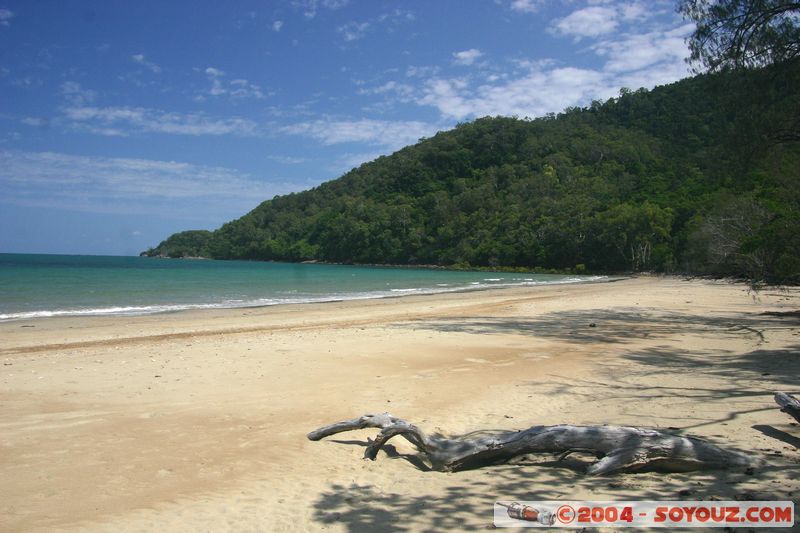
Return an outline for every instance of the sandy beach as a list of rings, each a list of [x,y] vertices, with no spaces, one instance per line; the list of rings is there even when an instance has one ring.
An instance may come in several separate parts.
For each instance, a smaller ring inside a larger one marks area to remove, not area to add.
[[[494,500],[590,499],[594,500],[699,499],[800,500],[800,427],[773,404],[773,391],[800,392],[800,289],[749,291],[746,286],[720,281],[643,277],[607,283],[521,288],[322,304],[189,312],[133,317],[54,318],[0,323],[0,531],[396,531],[485,529],[491,525]],[[361,460],[369,431],[353,432],[319,442],[308,442],[305,434],[320,425],[384,410],[429,430],[452,434],[492,428],[512,429],[557,423],[635,425],[667,429],[763,457],[767,464],[748,473],[742,469],[674,474],[650,473],[587,478],[573,460],[554,466],[552,456],[452,474],[422,471],[406,458],[414,449],[399,439],[374,462]]]

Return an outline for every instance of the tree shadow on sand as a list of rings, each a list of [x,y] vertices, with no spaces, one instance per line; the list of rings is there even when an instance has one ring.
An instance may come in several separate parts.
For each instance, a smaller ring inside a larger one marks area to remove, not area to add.
[[[713,435],[734,419],[778,412],[771,395],[775,389],[797,394],[800,387],[800,344],[769,350],[766,340],[772,330],[799,330],[800,312],[754,314],[734,313],[723,317],[627,308],[553,312],[533,317],[502,317],[480,316],[397,324],[397,328],[484,335],[511,334],[576,344],[595,343],[615,350],[619,355],[606,361],[599,357],[594,361],[601,375],[595,380],[549,374],[541,379],[515,383],[516,387],[530,388],[531,398],[549,394],[568,397],[575,401],[575,410],[559,422],[577,423],[581,416],[580,405],[584,402],[606,402],[623,407],[624,416],[645,425],[660,425],[660,430],[696,435],[697,427],[716,443],[732,449],[731,435]],[[560,464],[550,457],[528,456],[519,462],[448,475],[445,488],[431,489],[424,476],[442,476],[437,472],[425,472],[408,464],[411,487],[425,487],[420,494],[398,485],[332,484],[317,501],[319,524],[337,524],[350,531],[478,530],[492,528],[492,506],[495,500],[547,500],[570,499],[576,494],[589,495],[596,500],[798,500],[796,476],[800,469],[800,457],[796,452],[800,438],[769,424],[749,425],[759,435],[752,453],[765,458],[765,465],[757,468],[662,474],[656,473],[623,474],[606,477],[585,476],[580,463]],[[719,350],[676,350],[675,339],[685,335],[745,339],[753,349],[743,353]],[[391,450],[381,455],[372,468],[380,468],[381,461],[404,459]],[[650,400],[669,406],[676,412],[652,413]],[[692,386],[694,374],[713,377],[703,386]],[[583,423],[620,423],[616,420],[587,420]],[[664,429],[665,420],[675,423]],[[667,375],[680,378],[665,381]]]
[[[733,353],[720,351],[679,351],[671,347],[655,347],[633,351],[624,355],[625,359],[637,363],[645,367],[658,367],[658,372],[671,371],[701,372],[706,375],[739,380],[746,379],[767,383],[773,381],[785,381],[791,384],[800,385],[800,344],[776,349],[758,349],[742,353]],[[641,376],[647,372],[640,371]]]
[[[463,319],[443,321],[421,321],[404,327],[473,334],[515,334],[579,344],[584,343],[613,344],[616,357],[606,359],[597,357],[592,361],[600,375],[596,381],[548,375],[547,379],[518,385],[537,388],[536,393],[562,395],[589,402],[600,399],[628,406],[642,406],[638,416],[643,420],[654,416],[645,403],[649,400],[664,399],[692,402],[712,408],[683,429],[729,421],[744,414],[776,409],[772,396],[777,389],[796,394],[800,388],[800,344],[774,349],[761,347],[742,353],[717,349],[681,350],[675,339],[690,335],[705,337],[710,335],[743,336],[760,347],[767,332],[778,330],[798,330],[800,315],[796,312],[741,314],[721,317],[624,309],[559,312],[526,318],[467,317]],[[716,386],[700,385],[691,381],[694,376],[710,377]],[[633,340],[649,339],[649,343],[638,342],[636,347],[625,348],[625,343]],[[726,413],[718,414],[722,407],[730,408]],[[679,412],[678,417],[685,420],[687,414]],[[657,418],[664,419],[665,413],[658,413]],[[668,385],[668,377],[676,378]],[[764,407],[753,407],[754,402]]]
[[[777,486],[774,492],[754,491],[747,487],[753,473],[744,469],[678,474],[642,473],[599,477],[586,477],[577,464],[563,465],[550,458],[522,457],[522,461],[454,474],[421,471],[411,468],[400,484],[391,480],[381,484],[333,483],[320,495],[313,507],[318,510],[314,520],[322,525],[338,525],[349,532],[400,531],[469,531],[493,529],[493,503],[499,500],[532,501],[574,499],[576,494],[591,494],[594,500],[776,500],[787,499]],[[442,486],[432,490],[424,476],[447,476]],[[765,475],[785,474],[785,467],[768,466],[764,468]],[[380,462],[392,459],[382,455],[372,468],[381,468]]]
[[[673,423],[666,430],[676,434],[690,433],[699,428],[721,424],[725,425],[742,416],[764,413],[769,415],[780,414],[772,398],[772,388],[746,388],[742,386],[718,387],[680,386],[657,385],[641,382],[640,374],[634,371],[611,382],[607,381],[552,375],[545,381],[526,382],[516,385],[530,390],[532,396],[567,395],[578,405],[585,402],[601,402],[624,406],[624,416],[635,419],[637,424],[652,425],[662,429],[665,420]],[[652,401],[666,402],[672,406],[673,412],[662,412],[654,413],[648,404]],[[766,436],[787,442],[785,438],[779,438],[778,433],[786,433],[777,429],[771,433],[762,430],[768,426],[752,426]],[[693,406],[691,411],[681,410],[685,406]],[[583,421],[587,423],[602,423],[606,421]],[[727,446],[722,440],[718,445]],[[734,408],[739,405],[751,406]],[[791,422],[787,416],[786,423]]]
[[[546,339],[556,339],[578,343],[622,344],[635,340],[652,339],[677,334],[704,334],[712,331],[717,334],[736,336],[746,335],[763,343],[765,330],[780,328],[793,329],[800,327],[800,314],[795,312],[747,314],[740,313],[724,317],[671,312],[666,313],[650,309],[630,308],[615,308],[556,312],[532,317],[492,317],[482,316],[445,320],[423,320],[395,326],[405,328],[476,334],[511,334],[528,335]]]
[[[748,450],[766,460],[764,464],[753,469],[739,468],[681,473],[660,473],[652,472],[596,477],[584,475],[585,467],[595,460],[594,456],[577,453],[560,462],[551,454],[531,454],[518,457],[508,463],[448,474],[431,471],[415,453],[399,453],[392,444],[386,446],[369,469],[381,469],[386,461],[404,461],[402,478],[373,484],[345,483],[331,484],[319,497],[315,504],[315,520],[322,525],[337,525],[351,532],[384,531],[435,531],[446,530],[473,531],[493,528],[493,503],[498,500],[534,501],[575,499],[577,495],[596,500],[797,500],[795,477],[800,467],[800,457],[795,453],[779,451],[762,438],[767,446]],[[578,404],[599,398],[618,404],[633,404],[647,396],[670,400],[687,399],[701,403],[719,401],[727,403],[730,399],[749,400],[765,395],[765,391],[754,388],[696,388],[677,386],[648,387],[637,383],[612,383],[561,376],[551,376],[546,382],[527,382],[515,386],[531,388],[532,394],[570,394]],[[659,429],[680,434],[708,424],[730,420],[747,412],[777,409],[771,407],[727,412],[715,418],[704,412],[686,423],[686,416],[673,427]],[[753,428],[769,439],[792,445],[800,440],[772,426]],[[355,439],[328,439],[338,445],[367,447],[368,441]],[[723,437],[709,439],[728,449],[737,449]],[[429,476],[442,476],[443,483],[431,483]],[[647,423],[646,413],[637,413],[634,417]],[[345,454],[349,461],[353,454]],[[754,479],[762,480],[754,485]]]
[[[794,311],[751,314],[739,313],[724,317],[677,313],[664,313],[651,310],[619,308],[609,309],[559,312],[530,317],[469,317],[447,320],[428,320],[396,325],[396,327],[482,335],[503,334],[525,335],[537,338],[579,344],[618,345],[619,354],[623,359],[643,366],[656,368],[656,373],[666,370],[701,372],[719,377],[736,378],[757,378],[763,381],[783,380],[800,385],[800,344],[778,349],[759,348],[764,344],[766,334],[776,330],[800,331],[800,313]],[[660,340],[691,335],[705,337],[713,335],[735,339],[744,337],[758,348],[746,353],[725,352],[721,349],[713,351],[677,351],[674,344],[663,346],[656,345]],[[634,350],[623,352],[624,345],[635,341],[640,345]],[[641,340],[652,340],[653,347],[641,348]],[[645,376],[640,369],[640,378]]]

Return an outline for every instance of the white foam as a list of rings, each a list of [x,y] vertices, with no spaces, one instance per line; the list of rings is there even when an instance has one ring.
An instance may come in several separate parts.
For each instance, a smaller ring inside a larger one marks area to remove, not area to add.
[[[190,310],[211,309],[260,307],[285,304],[321,303],[339,301],[386,298],[406,294],[435,294],[487,288],[565,284],[597,281],[608,277],[606,276],[567,277],[560,280],[535,281],[531,278],[525,278],[525,282],[497,283],[503,278],[488,278],[484,280],[494,283],[488,284],[475,281],[465,285],[436,284],[436,287],[400,288],[378,291],[330,294],[315,296],[280,298],[265,298],[252,300],[232,299],[214,303],[178,304],[139,306],[111,306],[107,307],[25,311],[13,313],[0,313],[0,321],[56,317],[116,315],[142,315]]]

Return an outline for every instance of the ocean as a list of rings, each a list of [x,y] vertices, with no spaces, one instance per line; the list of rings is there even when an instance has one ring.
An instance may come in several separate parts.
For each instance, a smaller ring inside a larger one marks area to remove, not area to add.
[[[179,260],[138,257],[16,254],[0,254],[0,317],[2,321],[54,316],[131,315],[208,308],[232,308],[390,297],[407,294],[428,294],[496,287],[573,283],[601,279],[596,276],[572,276],[442,270],[438,269],[403,268],[237,261]]]

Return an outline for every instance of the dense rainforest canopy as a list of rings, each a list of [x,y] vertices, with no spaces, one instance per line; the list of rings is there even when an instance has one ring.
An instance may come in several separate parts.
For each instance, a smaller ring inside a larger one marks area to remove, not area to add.
[[[652,271],[742,276],[757,280],[796,282],[800,271],[800,150],[795,131],[800,107],[800,68],[795,60],[759,69],[703,74],[652,90],[622,90],[617,98],[533,120],[491,116],[463,124],[371,162],[308,191],[276,197],[213,232],[194,231],[175,234],[145,254],[156,256],[299,261],[312,260],[353,263],[507,267],[599,272]]]

